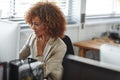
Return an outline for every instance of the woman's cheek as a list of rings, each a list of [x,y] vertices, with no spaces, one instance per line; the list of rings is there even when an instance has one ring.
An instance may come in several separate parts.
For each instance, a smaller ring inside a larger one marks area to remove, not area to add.
[[[44,31],[40,31],[38,34],[38,36],[42,36],[44,33]]]

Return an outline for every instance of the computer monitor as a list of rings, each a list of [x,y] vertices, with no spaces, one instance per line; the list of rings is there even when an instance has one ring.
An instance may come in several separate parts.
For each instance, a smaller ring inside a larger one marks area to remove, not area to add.
[[[22,59],[22,61],[20,60],[19,59],[10,61],[9,66],[9,80],[43,80],[44,75],[43,71],[44,73],[42,66],[43,63],[39,61],[34,60],[34,59],[29,58],[23,61]]]
[[[5,62],[3,61],[8,62],[12,60],[17,59],[17,51],[18,53],[17,49],[18,51],[17,47],[19,42],[19,37],[18,39],[19,33],[19,26],[18,25],[20,24],[14,23],[13,23],[9,21],[1,20],[0,18],[0,31],[1,29],[0,34],[0,62]]]
[[[0,62],[0,80],[7,80],[7,63],[5,62]]]
[[[64,67],[62,80],[120,80],[120,66],[113,65],[97,61],[89,59],[88,59],[81,57],[70,55],[66,58],[65,62],[65,66]]]

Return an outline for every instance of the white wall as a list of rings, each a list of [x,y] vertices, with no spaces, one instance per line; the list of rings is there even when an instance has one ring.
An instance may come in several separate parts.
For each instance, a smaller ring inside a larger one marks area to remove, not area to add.
[[[101,37],[101,35],[102,33],[107,31],[107,27],[106,24],[100,24],[102,25],[98,24],[100,25],[87,25],[83,28],[85,29],[80,29],[79,34],[79,41],[91,39],[94,37]]]
[[[102,33],[107,31],[110,26],[111,28],[111,25],[106,24],[102,24],[96,25],[98,24],[94,25],[96,24],[92,25],[85,25],[83,29],[81,28],[79,24],[75,25],[74,25],[71,27],[68,26],[67,29],[66,34],[69,35],[73,43],[76,42],[86,40],[92,39],[94,37],[101,37],[101,35]],[[78,48],[76,47],[74,47],[75,54],[78,55]]]

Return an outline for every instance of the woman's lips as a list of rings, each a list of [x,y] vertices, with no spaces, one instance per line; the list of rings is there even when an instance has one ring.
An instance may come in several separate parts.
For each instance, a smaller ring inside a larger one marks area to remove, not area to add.
[[[41,35],[37,32],[35,32],[35,35],[38,37]]]

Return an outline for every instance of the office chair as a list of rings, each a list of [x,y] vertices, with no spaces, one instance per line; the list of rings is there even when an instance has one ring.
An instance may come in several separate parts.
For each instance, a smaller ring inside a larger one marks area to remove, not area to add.
[[[62,39],[66,45],[67,47],[67,49],[65,55],[63,59],[62,66],[63,64],[63,69],[65,64],[66,58],[66,56],[70,54],[73,55],[74,55],[73,45],[72,44],[71,40],[69,36],[65,35],[63,39],[62,37]]]

